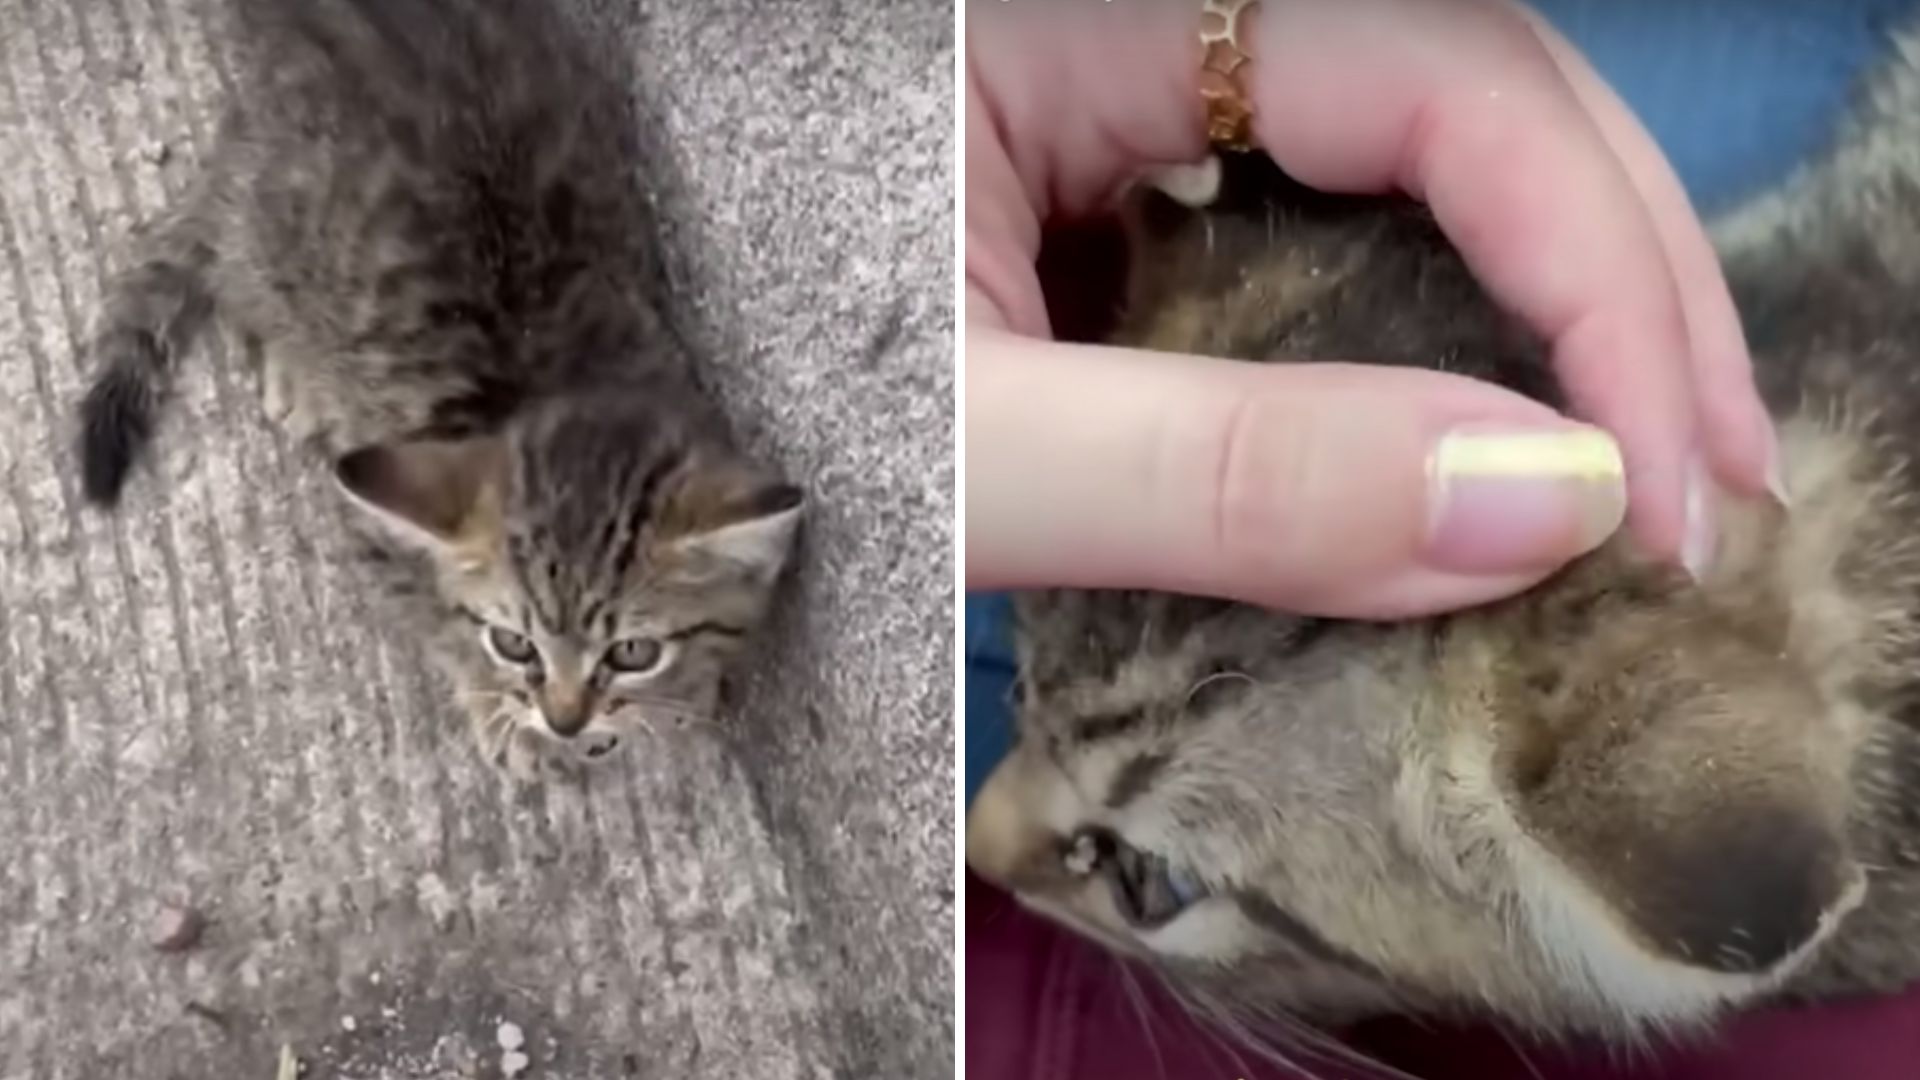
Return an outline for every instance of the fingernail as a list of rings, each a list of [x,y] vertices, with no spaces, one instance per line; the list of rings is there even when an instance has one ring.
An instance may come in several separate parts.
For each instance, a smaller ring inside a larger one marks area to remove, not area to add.
[[[1791,506],[1791,496],[1784,475],[1779,441],[1776,436],[1769,444],[1769,453],[1766,471],[1766,482],[1768,490],[1777,502],[1784,508]]]
[[[1687,479],[1684,526],[1681,555],[1683,564],[1696,583],[1704,581],[1711,567],[1717,544],[1717,532],[1713,519],[1712,481],[1703,462],[1696,458],[1690,464]]]
[[[1512,429],[1476,425],[1454,429],[1439,439],[1429,460],[1430,515],[1427,560],[1435,568],[1473,575],[1549,569],[1597,547],[1619,528],[1626,510],[1624,468],[1618,445],[1598,428],[1571,425],[1549,429]]]
[[[1189,208],[1204,208],[1212,204],[1218,196],[1223,178],[1223,165],[1218,155],[1210,154],[1199,162],[1159,166],[1149,169],[1146,175],[1147,182],[1167,196]]]

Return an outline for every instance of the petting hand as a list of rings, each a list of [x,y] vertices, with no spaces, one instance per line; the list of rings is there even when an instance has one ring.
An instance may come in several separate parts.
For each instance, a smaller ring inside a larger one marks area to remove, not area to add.
[[[1604,541],[1624,519],[1644,550],[1697,569],[1712,547],[1709,484],[1756,498],[1777,485],[1773,428],[1751,382],[1746,346],[1715,256],[1678,182],[1645,131],[1566,43],[1529,13],[1496,0],[1265,0],[1245,24],[1255,141],[1298,180],[1330,191],[1406,193],[1424,200],[1489,292],[1551,342],[1555,369],[1586,426],[1504,390],[1443,373],[1337,364],[1254,364],[1053,342],[1034,265],[1045,221],[1095,212],[1148,166],[1197,161],[1207,152],[1199,96],[1198,5],[1155,0],[970,0],[966,53],[967,567],[969,587],[1149,587],[1225,596],[1302,612],[1351,617],[1399,617],[1481,602],[1518,591]]]

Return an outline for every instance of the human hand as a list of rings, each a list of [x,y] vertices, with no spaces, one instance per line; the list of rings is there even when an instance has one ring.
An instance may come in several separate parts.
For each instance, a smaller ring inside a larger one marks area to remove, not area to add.
[[[1256,141],[1298,179],[1332,191],[1405,191],[1424,200],[1491,293],[1552,342],[1555,367],[1577,410],[1617,438],[1626,481],[1591,471],[1613,461],[1611,441],[1516,394],[1440,373],[1326,364],[1257,365],[1052,343],[1034,265],[1043,221],[1091,212],[1145,166],[1199,159],[1205,149],[1197,86],[1198,4],[1142,0],[975,1],[969,12],[967,99],[967,560],[970,587],[1064,585],[1166,587],[1330,615],[1388,618],[1471,604],[1520,590],[1606,538],[1625,516],[1648,553],[1699,565],[1712,541],[1707,483],[1758,497],[1774,476],[1772,427],[1753,388],[1737,318],[1710,247],[1679,185],[1648,136],[1570,48],[1527,12],[1489,0],[1267,0],[1248,22]],[[1545,434],[1498,462],[1544,470],[1524,479],[1429,471],[1443,436],[1489,432]]]

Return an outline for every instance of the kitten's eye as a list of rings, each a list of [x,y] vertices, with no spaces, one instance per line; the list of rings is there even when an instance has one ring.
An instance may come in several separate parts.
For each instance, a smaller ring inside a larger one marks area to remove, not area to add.
[[[539,659],[538,649],[526,635],[498,626],[490,626],[487,632],[487,638],[490,649],[504,662],[525,666],[532,664]]]
[[[1085,829],[1076,834],[1062,857],[1066,869],[1078,877],[1098,873],[1107,880],[1116,908],[1133,928],[1144,930],[1161,927],[1207,894],[1194,877],[1174,869],[1161,857],[1138,850],[1106,829]]]
[[[609,649],[605,656],[605,662],[612,671],[627,674],[638,674],[648,672],[659,666],[665,655],[665,646],[655,638],[638,637],[621,640]]]

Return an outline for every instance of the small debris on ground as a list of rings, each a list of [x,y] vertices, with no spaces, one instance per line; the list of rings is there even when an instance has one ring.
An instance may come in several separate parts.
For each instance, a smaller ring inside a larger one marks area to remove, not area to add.
[[[511,1022],[502,1022],[498,1027],[496,1034],[498,1045],[505,1051],[519,1050],[525,1043],[524,1033],[518,1025]]]
[[[169,904],[163,906],[153,920],[149,933],[149,944],[158,951],[175,953],[190,950],[198,943],[206,927],[206,919],[200,912],[190,907]]]
[[[517,1076],[526,1070],[530,1064],[530,1060],[526,1054],[518,1051],[510,1051],[503,1055],[501,1063],[503,1074],[509,1078]]]
[[[290,1045],[284,1043],[281,1048],[275,1080],[299,1080],[300,1070],[299,1062]]]
[[[343,1031],[351,1033],[357,1030],[357,1020],[351,1015],[341,1016],[340,1024]]]
[[[227,1017],[225,1013],[218,1009],[197,1000],[188,1000],[184,1006],[184,1011],[188,1014],[210,1023],[224,1031],[227,1026]]]

